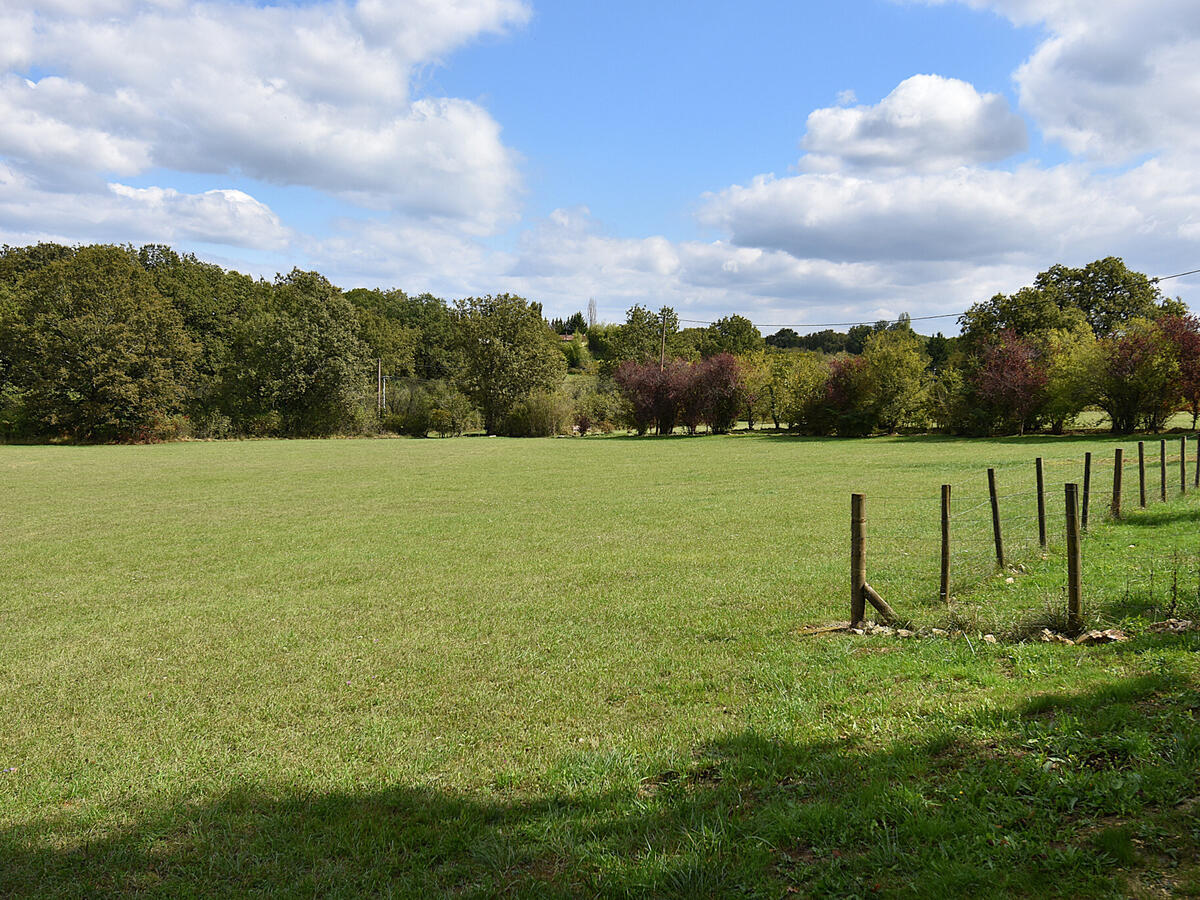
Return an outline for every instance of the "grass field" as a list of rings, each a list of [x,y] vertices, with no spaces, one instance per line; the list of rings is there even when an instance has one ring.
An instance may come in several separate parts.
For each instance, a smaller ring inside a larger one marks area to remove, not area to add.
[[[1093,621],[1123,624],[1133,641],[1094,649],[978,639],[1035,621],[1061,600],[1060,522],[1045,560],[1036,549],[1032,458],[1045,457],[1054,522],[1061,520],[1061,482],[1079,479],[1082,453],[1095,452],[1097,494],[1112,474],[1109,438],[815,440],[761,434],[687,439],[268,441],[120,447],[0,447],[0,896],[441,895],[1002,895],[1119,896],[1200,893],[1199,637],[1148,632],[1174,574],[1180,614],[1196,615],[1199,494],[1154,505],[1114,526],[1097,521],[1086,552],[1086,606]],[[804,636],[800,629],[847,618],[849,492],[868,494],[870,578],[901,614],[922,626],[961,623],[968,639]],[[949,611],[937,603],[938,489],[954,483],[957,601]],[[985,468],[997,467],[1010,552],[1025,570],[993,575]],[[1136,500],[1136,469],[1128,469],[1126,493]]]

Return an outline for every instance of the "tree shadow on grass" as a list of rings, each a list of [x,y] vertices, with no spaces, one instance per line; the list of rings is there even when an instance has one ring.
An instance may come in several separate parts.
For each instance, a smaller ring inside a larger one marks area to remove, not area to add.
[[[748,730],[713,740],[677,771],[652,773],[638,783],[604,777],[604,754],[583,754],[564,761],[560,788],[543,796],[468,794],[428,787],[394,786],[382,790],[309,794],[254,786],[158,809],[129,827],[65,849],[52,847],[63,823],[51,817],[0,832],[0,895],[7,897],[146,895],[151,896],[766,896],[1102,896],[1140,892],[1138,885],[1199,886],[1194,862],[1200,830],[1200,738],[1195,727],[1200,692],[1191,680],[1165,668],[1160,674],[1114,682],[1084,694],[1040,696],[1008,710],[989,710],[958,721],[931,721],[920,742],[874,747],[854,738],[796,744]]]
[[[1200,507],[1182,506],[1174,502],[1178,497],[1169,502],[1144,509],[1136,509],[1122,518],[1121,525],[1127,525],[1139,527],[1160,527],[1164,525],[1179,522],[1200,522]]]

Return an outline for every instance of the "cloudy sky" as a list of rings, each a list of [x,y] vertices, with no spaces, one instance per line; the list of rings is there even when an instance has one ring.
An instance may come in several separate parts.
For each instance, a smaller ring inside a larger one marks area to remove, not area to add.
[[[0,242],[166,242],[227,266],[269,277],[294,266],[319,269],[343,287],[382,286],[453,297],[510,291],[544,303],[548,315],[566,315],[595,298],[603,319],[619,320],[632,302],[674,306],[684,318],[704,320],[739,312],[771,332],[778,327],[960,312],[970,302],[1025,285],[1040,269],[1113,255],[1154,276],[1200,268],[1200,4],[1192,0],[745,0],[605,0],[371,0],[264,4],[178,0],[0,0]],[[1200,310],[1200,275],[1163,284]],[[949,318],[921,330],[955,329]]]

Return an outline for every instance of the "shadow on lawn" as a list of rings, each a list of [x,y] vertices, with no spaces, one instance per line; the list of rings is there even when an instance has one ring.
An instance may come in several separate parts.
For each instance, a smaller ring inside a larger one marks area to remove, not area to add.
[[[1142,527],[1160,527],[1164,525],[1179,522],[1195,522],[1200,521],[1200,508],[1196,507],[1176,505],[1172,502],[1142,509],[1134,509],[1122,518],[1121,524]],[[1189,483],[1189,492],[1194,489]]]
[[[1193,721],[1200,703],[1197,685],[1166,669],[1154,676],[1119,681],[1082,695],[1037,697],[1015,709],[977,714],[966,722],[931,721],[920,744],[870,748],[851,739],[795,745],[746,731],[707,744],[680,772],[661,772],[639,783],[601,791],[584,786],[529,800],[400,786],[372,792],[301,795],[253,787],[160,810],[126,830],[66,851],[41,849],[61,825],[52,819],[0,832],[0,894],[6,897],[123,895],[194,896],[290,895],[489,896],[754,896],[989,895],[1088,896],[1135,893],[1151,883],[1173,890],[1199,886],[1194,862],[1200,830],[1200,739]],[[585,769],[601,757],[573,761]]]

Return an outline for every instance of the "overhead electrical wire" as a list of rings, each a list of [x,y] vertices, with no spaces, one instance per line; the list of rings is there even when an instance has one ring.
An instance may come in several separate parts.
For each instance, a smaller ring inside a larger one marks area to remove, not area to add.
[[[905,321],[912,322],[962,317],[966,311],[952,313],[920,316],[905,316],[893,319],[880,319],[865,321],[823,323],[809,323],[786,325],[760,325],[753,323],[755,327],[761,331],[773,329],[778,330],[786,328],[793,329],[845,328],[883,323],[890,325]],[[1156,276],[1149,279],[1151,284],[1200,273],[1200,268],[1165,276]],[[678,322],[701,325],[713,325],[713,321],[679,318]]]

